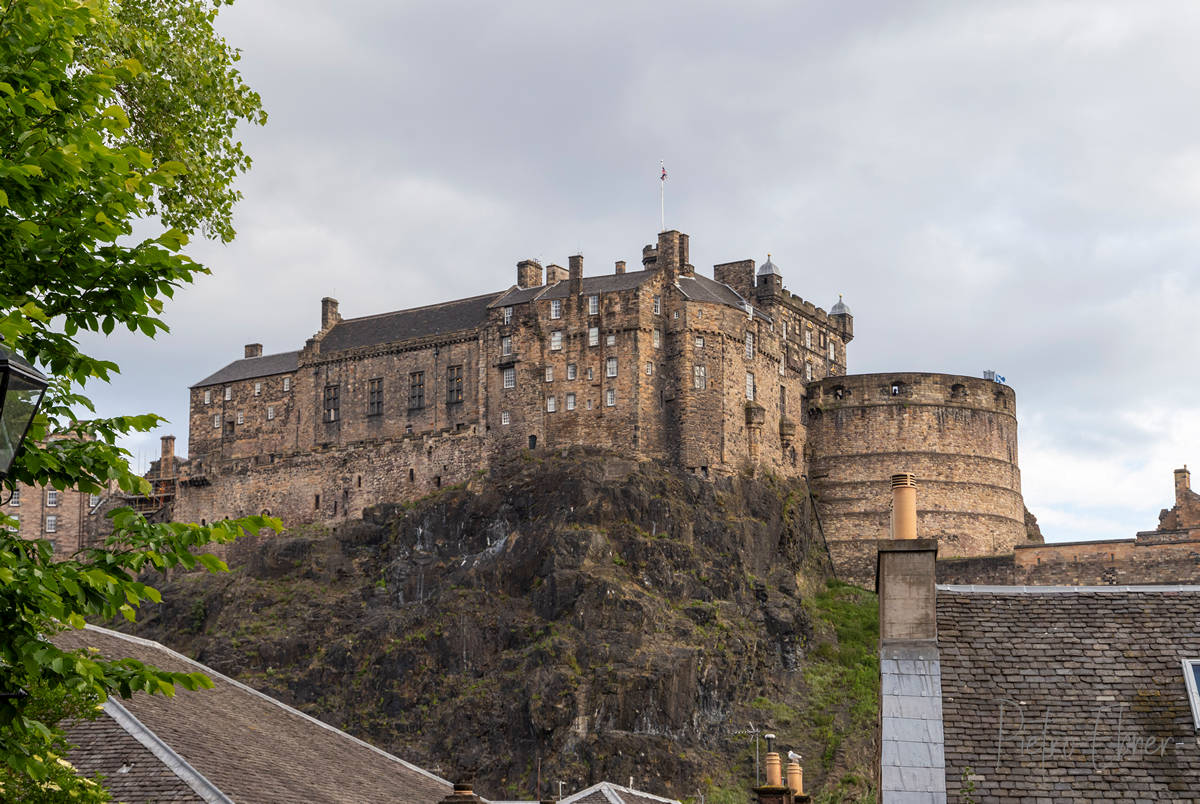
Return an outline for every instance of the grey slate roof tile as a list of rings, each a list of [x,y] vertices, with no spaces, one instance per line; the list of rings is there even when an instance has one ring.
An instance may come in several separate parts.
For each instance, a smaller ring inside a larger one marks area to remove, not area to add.
[[[343,320],[329,330],[321,342],[322,354],[378,344],[391,343],[414,338],[445,334],[476,328],[486,320],[489,305],[501,293],[491,293],[423,307]]]
[[[299,351],[288,352],[243,359],[235,361],[191,386],[194,388],[292,372],[298,368]]]

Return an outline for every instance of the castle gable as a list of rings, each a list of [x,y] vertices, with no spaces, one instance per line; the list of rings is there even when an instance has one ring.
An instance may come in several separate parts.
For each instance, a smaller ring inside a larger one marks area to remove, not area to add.
[[[298,368],[299,351],[283,353],[237,360],[193,385],[192,388],[223,384],[249,379],[293,372]]]
[[[581,290],[582,295],[622,291],[636,288],[653,278],[657,272],[652,270],[645,270],[636,272],[586,277],[582,277]],[[551,286],[542,294],[537,297],[543,299],[567,298],[570,294],[569,289],[569,282],[563,281]]]
[[[751,308],[746,300],[735,291],[727,285],[697,274],[686,276],[680,276],[677,280],[677,285],[688,300],[723,304],[749,312]],[[756,310],[756,313],[769,321],[770,317]]]
[[[488,306],[500,294],[491,293],[483,295],[417,308],[340,321],[330,329],[321,341],[321,352],[325,353],[444,334],[477,328],[486,323]]]

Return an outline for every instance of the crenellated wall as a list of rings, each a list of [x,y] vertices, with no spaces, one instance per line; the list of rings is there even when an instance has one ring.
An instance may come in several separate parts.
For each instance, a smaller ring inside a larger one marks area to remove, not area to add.
[[[891,499],[888,478],[895,472],[912,472],[918,479],[918,535],[938,540],[940,557],[971,556],[1007,553],[1027,540],[1018,464],[1015,394],[1008,386],[968,376],[919,373],[894,373],[831,377],[808,385],[809,478],[817,498],[823,529],[840,576],[868,586],[874,581],[875,540],[888,532]]]

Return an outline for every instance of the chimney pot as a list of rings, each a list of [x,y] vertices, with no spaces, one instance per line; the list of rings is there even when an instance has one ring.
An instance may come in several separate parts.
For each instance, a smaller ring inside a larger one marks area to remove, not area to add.
[[[798,761],[790,761],[787,765],[787,785],[794,795],[803,795],[803,771]]]
[[[260,357],[262,354],[262,344],[255,343],[253,344],[246,344],[244,348],[244,358],[251,358]]]
[[[782,787],[782,780],[781,759],[778,753],[770,750],[766,755],[764,764],[766,777],[766,785],[772,787]]]
[[[916,539],[916,485],[915,476],[910,473],[899,473],[891,476],[891,483],[893,498],[891,521],[891,539]]]

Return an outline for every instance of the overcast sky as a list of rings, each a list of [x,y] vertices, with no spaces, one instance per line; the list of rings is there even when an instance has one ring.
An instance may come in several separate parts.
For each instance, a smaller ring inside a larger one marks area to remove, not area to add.
[[[659,228],[659,159],[667,161],[666,224],[691,234],[691,261],[706,274],[714,263],[772,253],[790,290],[828,309],[842,292],[856,317],[849,371],[927,371],[972,374],[995,368],[1017,392],[1024,499],[1052,540],[1127,537],[1156,525],[1158,510],[1172,504],[1172,470],[1190,460],[1200,469],[1200,278],[1200,5],[1190,2],[880,2],[497,3],[244,0],[222,12],[221,28],[243,52],[243,76],[263,95],[270,123],[243,135],[255,166],[242,180],[234,244],[197,243],[191,253],[214,272],[177,296],[166,312],[172,331],[155,342],[120,336],[89,346],[123,366],[113,387],[92,389],[107,413],[153,411],[165,414],[186,453],[188,386],[241,355],[243,343],[262,342],[267,353],[298,349],[319,326],[319,299],[334,294],[348,318],[507,288],[522,257],[560,263],[581,250],[587,274],[608,273],[617,258],[636,264]],[[129,445],[144,460],[158,456],[158,433]]]

